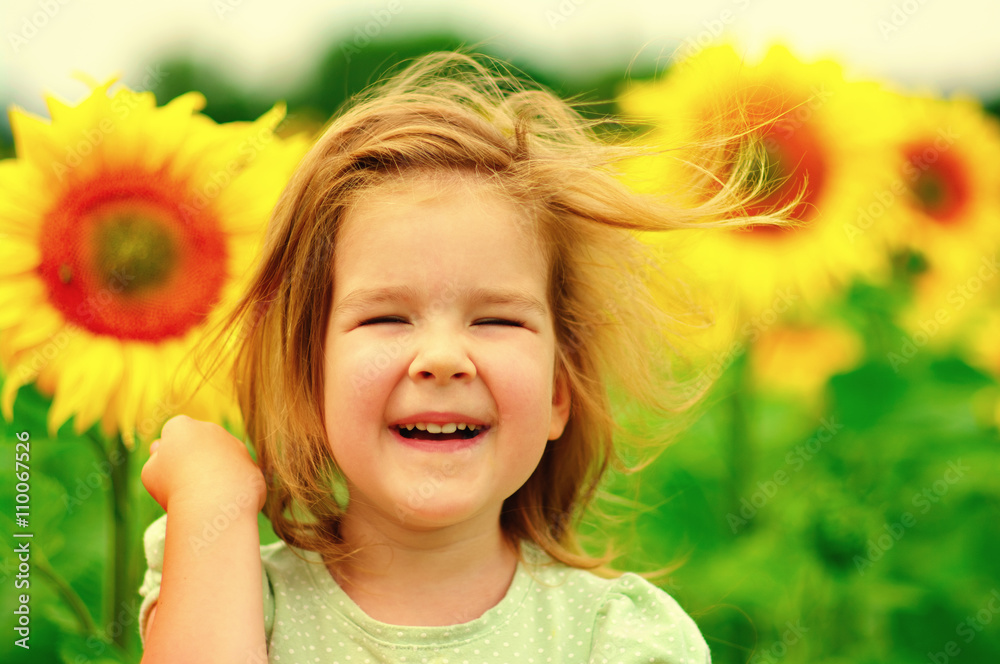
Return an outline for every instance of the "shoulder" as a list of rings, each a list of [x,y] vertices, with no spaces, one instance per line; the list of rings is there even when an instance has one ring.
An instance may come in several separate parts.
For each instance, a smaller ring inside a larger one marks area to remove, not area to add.
[[[670,594],[637,575],[627,573],[611,581],[596,616],[595,627],[594,653],[615,655],[623,644],[635,644],[644,654],[660,656],[659,661],[681,664],[705,664],[711,661],[708,646],[694,621]]]
[[[707,664],[711,661],[708,647],[695,622],[667,592],[634,573],[627,573],[612,579],[600,577],[588,571],[550,562],[533,568],[532,574],[537,594],[546,596],[543,602],[555,616],[556,612],[567,615],[571,622],[586,622],[590,636],[589,656],[591,662],[654,661],[669,664]]]

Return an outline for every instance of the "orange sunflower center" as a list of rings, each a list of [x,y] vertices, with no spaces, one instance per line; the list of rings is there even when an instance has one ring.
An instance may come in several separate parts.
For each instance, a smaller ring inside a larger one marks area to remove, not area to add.
[[[905,162],[904,169],[908,177],[914,205],[934,221],[943,225],[950,225],[960,220],[971,199],[971,188],[966,166],[955,154],[937,148],[931,141],[908,145],[903,151]]]
[[[187,330],[203,321],[219,298],[225,280],[226,242],[217,219],[206,210],[196,210],[185,202],[186,188],[175,182],[166,182],[160,174],[114,172],[72,187],[47,216],[42,225],[40,274],[47,286],[51,302],[69,320],[94,333],[129,340],[155,341],[183,335]]]

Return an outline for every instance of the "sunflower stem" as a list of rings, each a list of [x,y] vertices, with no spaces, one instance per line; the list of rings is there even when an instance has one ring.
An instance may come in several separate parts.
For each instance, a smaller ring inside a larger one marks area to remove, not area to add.
[[[101,458],[107,462],[111,486],[109,544],[112,554],[110,558],[112,566],[106,577],[109,585],[105,593],[104,610],[106,633],[111,634],[114,646],[126,652],[132,633],[126,624],[116,625],[118,614],[130,617],[136,612],[128,610],[127,601],[134,589],[130,572],[129,557],[130,535],[129,480],[130,456],[120,435],[115,435],[106,443],[91,431],[87,436],[95,445]]]
[[[110,441],[113,449],[110,460],[111,464],[112,499],[114,531],[114,564],[112,574],[113,584],[111,596],[113,604],[109,624],[113,624],[120,608],[126,616],[131,614],[125,610],[127,599],[134,594],[135,590],[130,582],[132,578],[130,571],[130,526],[129,483],[130,455],[119,433]],[[114,644],[126,651],[133,632],[124,625],[120,625],[112,632]]]
[[[104,441],[91,430],[87,432],[86,438],[94,445],[96,454],[100,460],[104,460],[108,456],[106,447]]]

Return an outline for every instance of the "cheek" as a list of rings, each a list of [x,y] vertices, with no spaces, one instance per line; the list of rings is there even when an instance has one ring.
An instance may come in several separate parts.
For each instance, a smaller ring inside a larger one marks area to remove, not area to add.
[[[335,462],[351,484],[364,477],[366,470],[372,466],[371,449],[356,442],[371,439],[371,427],[382,422],[382,412],[388,388],[384,386],[384,372],[377,369],[372,358],[362,353],[351,353],[342,347],[327,355],[325,370],[324,401],[327,441]]]
[[[547,433],[552,397],[552,372],[543,361],[524,358],[515,359],[508,357],[483,372],[500,412],[501,417],[511,420],[521,427],[532,430],[544,427]]]
[[[498,466],[504,468],[507,495],[511,495],[526,482],[535,470],[548,444],[550,425],[552,390],[551,385],[551,372],[538,362],[512,362],[503,367],[503,371],[490,382],[491,391],[499,411],[501,430],[506,432],[498,440],[499,445],[496,451]]]
[[[370,399],[382,389],[391,385],[405,370],[402,359],[404,346],[403,340],[396,339],[377,343],[355,343],[345,340],[328,349],[325,372],[326,385],[331,386],[341,397],[354,401]]]
[[[354,345],[343,341],[327,350],[324,372],[324,404],[328,434],[331,446],[339,439],[347,439],[363,433],[362,428],[366,426],[381,425],[387,400],[405,369],[402,365],[401,353],[393,353],[388,346]]]

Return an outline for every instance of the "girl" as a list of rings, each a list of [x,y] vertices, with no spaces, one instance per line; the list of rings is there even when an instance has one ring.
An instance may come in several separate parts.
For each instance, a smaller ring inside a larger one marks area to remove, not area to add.
[[[428,55],[364,97],[332,124],[303,161],[272,216],[258,270],[230,324],[237,350],[234,376],[256,462],[241,442],[217,426],[180,417],[168,421],[141,474],[145,487],[167,512],[146,533],[147,570],[140,621],[146,662],[659,662],[704,664],[710,653],[696,626],[671,597],[635,574],[614,574],[580,548],[573,527],[617,453],[611,392],[661,413],[679,386],[666,375],[665,332],[678,322],[665,312],[664,283],[634,232],[689,227],[732,209],[738,176],[698,210],[675,209],[628,192],[609,168],[614,160],[636,152],[599,140],[593,126],[549,92],[525,89],[465,55]],[[256,514],[263,508],[281,542],[260,548]]]

